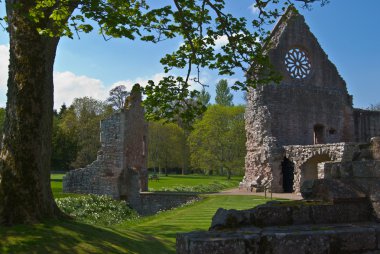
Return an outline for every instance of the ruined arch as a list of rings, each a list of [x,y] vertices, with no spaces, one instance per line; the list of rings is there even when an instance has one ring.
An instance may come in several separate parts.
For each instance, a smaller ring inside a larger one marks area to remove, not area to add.
[[[300,187],[301,187],[304,181],[309,180],[318,179],[321,174],[320,170],[318,168],[318,164],[324,162],[328,161],[332,161],[332,159],[330,155],[326,153],[321,153],[323,154],[317,154],[311,157],[302,164],[300,166],[300,184],[299,182]]]

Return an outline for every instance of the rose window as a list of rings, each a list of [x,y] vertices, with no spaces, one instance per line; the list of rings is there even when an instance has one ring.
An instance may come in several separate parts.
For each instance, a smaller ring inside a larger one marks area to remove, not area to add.
[[[306,54],[306,52],[298,48],[294,48],[289,50],[285,57],[285,62],[286,68],[292,78],[299,79],[303,79],[307,77],[311,70],[311,64],[309,59]]]

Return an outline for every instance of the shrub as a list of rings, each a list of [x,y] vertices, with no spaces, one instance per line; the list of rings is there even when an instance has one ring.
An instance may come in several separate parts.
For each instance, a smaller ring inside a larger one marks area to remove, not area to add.
[[[234,187],[236,183],[220,182],[215,181],[209,184],[202,184],[191,186],[178,185],[171,188],[162,188],[158,190],[160,191],[165,191],[184,192],[198,192],[202,193],[209,192],[217,192],[227,188]]]
[[[120,222],[128,220],[136,219],[138,215],[135,211],[128,206],[125,201],[116,201],[111,198],[106,196],[90,195],[85,195],[78,197],[70,197],[55,199],[58,206],[62,211],[78,220],[86,223],[107,226],[120,223]]]

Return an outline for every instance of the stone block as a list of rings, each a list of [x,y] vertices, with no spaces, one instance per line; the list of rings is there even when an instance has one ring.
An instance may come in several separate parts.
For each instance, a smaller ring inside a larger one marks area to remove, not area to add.
[[[377,243],[376,234],[375,230],[369,227],[352,227],[354,228],[340,229],[335,230],[330,233],[331,241],[331,250],[337,253],[361,253],[365,251],[371,251],[377,249]]]
[[[278,225],[278,226],[291,224],[292,220],[292,215],[291,208],[286,206],[279,205],[277,206],[274,204],[269,204],[265,205],[258,206],[254,209],[252,209],[253,217],[251,217],[251,224],[258,227],[271,226]]]
[[[214,229],[232,228],[236,228],[236,227],[249,224],[251,219],[249,210],[247,211],[238,211],[233,209],[229,210],[224,209],[220,207],[212,218],[211,229],[216,230]]]
[[[316,224],[338,223],[361,222],[368,221],[370,218],[370,208],[368,202],[358,202],[354,203],[344,203],[328,205],[316,205],[310,207],[311,211],[311,220]]]
[[[287,232],[278,232],[274,231],[272,232],[268,231],[262,234],[262,238],[260,242],[260,253],[264,253],[289,254],[320,253],[328,253],[330,247],[329,242],[329,237],[322,234],[315,234],[308,232],[297,231],[293,232],[289,231]]]
[[[357,188],[353,185],[349,185],[338,179],[318,179],[312,180],[305,181],[301,188],[301,192],[302,196],[306,199],[314,199],[327,201],[338,202],[342,202],[358,200],[364,199],[366,198],[366,194],[362,192]]]
[[[310,214],[311,209],[310,206],[306,205],[307,206],[301,205],[299,206],[294,206],[292,210],[292,224],[295,225],[310,224],[312,220],[311,219]]]
[[[193,233],[181,234],[177,234],[177,242],[176,246],[177,254],[239,254],[243,253],[250,254],[256,254],[258,249],[258,244],[260,237],[256,234],[243,234],[231,232],[191,232]]]

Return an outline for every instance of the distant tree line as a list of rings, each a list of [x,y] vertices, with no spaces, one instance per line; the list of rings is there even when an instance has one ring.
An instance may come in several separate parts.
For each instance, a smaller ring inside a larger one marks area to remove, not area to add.
[[[220,80],[216,86],[215,106],[210,104],[211,95],[203,88],[196,99],[207,108],[204,114],[200,116],[189,125],[183,125],[180,121],[168,123],[164,121],[149,122],[148,167],[157,173],[166,174],[171,170],[176,169],[181,173],[196,172],[225,175],[229,177],[234,173],[242,174],[244,165],[245,147],[244,115],[244,106],[233,106],[233,97],[228,86],[227,80]],[[64,104],[54,112],[52,146],[52,170],[63,171],[84,167],[95,160],[100,146],[99,134],[100,130],[100,120],[108,117],[115,112],[119,111],[128,106],[126,104],[129,93],[124,86],[119,86],[110,90],[109,96],[105,102],[89,97],[75,98],[72,104],[68,106]],[[0,130],[2,130],[5,110],[0,107]]]

